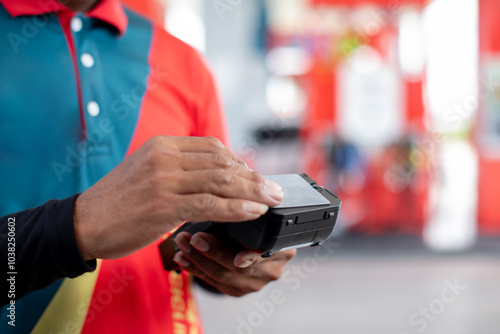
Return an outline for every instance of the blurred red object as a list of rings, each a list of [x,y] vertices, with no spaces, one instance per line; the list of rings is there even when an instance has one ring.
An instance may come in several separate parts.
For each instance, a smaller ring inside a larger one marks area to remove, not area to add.
[[[500,194],[500,159],[496,158],[486,157],[483,153],[481,148],[479,148],[479,176],[478,199],[478,214],[479,230],[482,234],[491,235],[500,235],[500,210],[498,202],[498,198]],[[479,29],[480,61],[491,55],[496,55],[500,54],[500,20],[498,20],[498,13],[500,13],[500,1],[496,0],[479,0]],[[478,129],[480,134],[482,129]],[[500,147],[496,148],[500,151]]]
[[[122,0],[122,3],[141,14],[147,17],[157,24],[163,26],[164,18],[164,11],[165,7],[160,0]]]

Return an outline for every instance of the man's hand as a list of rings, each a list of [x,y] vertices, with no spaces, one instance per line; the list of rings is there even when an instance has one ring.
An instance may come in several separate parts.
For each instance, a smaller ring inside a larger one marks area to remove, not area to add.
[[[177,137],[160,136],[152,138],[103,178],[77,198],[75,205],[74,224],[77,239],[81,253],[85,260],[97,258],[111,259],[125,256],[150,244],[180,224],[184,221],[197,222],[211,220],[221,222],[232,222],[254,220],[266,212],[269,206],[277,205],[281,201],[283,194],[279,186],[267,180],[259,174],[250,170],[246,165],[218,140],[213,138]]]
[[[295,256],[297,250],[289,250],[276,253],[271,257],[264,259],[249,251],[243,251],[235,255],[219,242],[217,238],[209,234],[201,232],[197,233],[193,236],[185,232],[181,232],[176,236],[175,241],[180,250],[173,259],[186,271],[200,278],[223,293],[239,297],[252,292],[258,291],[265,285],[271,281],[277,280],[281,275],[284,265]]]

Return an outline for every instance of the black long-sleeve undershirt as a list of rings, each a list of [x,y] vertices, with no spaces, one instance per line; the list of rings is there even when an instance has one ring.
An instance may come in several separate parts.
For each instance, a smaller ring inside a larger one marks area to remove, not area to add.
[[[73,218],[75,201],[78,194],[62,200],[51,200],[38,207],[10,214],[0,218],[0,305],[6,305],[12,300],[17,300],[32,291],[44,288],[59,279],[67,277],[72,278],[79,276],[86,272],[96,270],[96,260],[85,261],[81,255],[76,241]],[[15,259],[9,258],[9,254],[15,246]]]

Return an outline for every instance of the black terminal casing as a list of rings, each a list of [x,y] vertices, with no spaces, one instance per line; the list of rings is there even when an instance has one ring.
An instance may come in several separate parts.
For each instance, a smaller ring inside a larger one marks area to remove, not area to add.
[[[338,218],[341,205],[339,198],[319,185],[306,174],[300,174],[311,186],[330,202],[330,204],[287,208],[272,208],[265,214],[256,220],[236,223],[218,223],[214,222],[192,223],[184,223],[166,240],[159,245],[165,270],[178,269],[177,264],[171,260],[178,249],[173,240],[177,234],[184,231],[193,234],[200,232],[204,232],[214,235],[235,253],[245,249],[250,250],[264,257],[270,256],[274,253],[282,250],[307,246],[315,246],[325,241],[331,236]]]

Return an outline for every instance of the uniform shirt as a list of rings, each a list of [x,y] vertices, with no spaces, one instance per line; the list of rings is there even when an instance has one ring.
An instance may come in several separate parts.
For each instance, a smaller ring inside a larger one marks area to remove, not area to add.
[[[115,0],[103,0],[88,13],[73,13],[55,0],[0,0],[0,64],[2,71],[0,85],[0,216],[38,206],[51,199],[64,200],[50,204],[52,215],[34,229],[24,227],[33,222],[21,214],[16,221],[16,229],[20,232],[30,230],[41,234],[30,236],[34,241],[51,234],[52,240],[37,243],[55,262],[66,251],[68,258],[78,255],[72,228],[72,220],[60,217],[72,217],[72,195],[85,191],[148,139],[156,135],[185,136],[214,136],[226,142],[225,126],[211,74],[197,52]],[[43,289],[30,293],[15,303],[16,327],[7,324],[9,311],[4,307],[0,323],[1,333],[170,333],[197,333],[201,331],[195,306],[189,288],[190,281],[188,275],[164,272],[156,243],[124,258],[98,261],[96,270],[73,279],[61,279]],[[80,256],[70,274],[92,269],[92,263],[84,263]],[[43,207],[30,212],[41,220],[45,216]],[[54,216],[54,207],[61,206],[64,215]],[[50,241],[67,234],[67,240],[59,240],[61,244]],[[55,231],[57,217],[65,225]],[[36,270],[56,270],[50,266]],[[23,247],[19,240],[16,245],[18,251]]]

